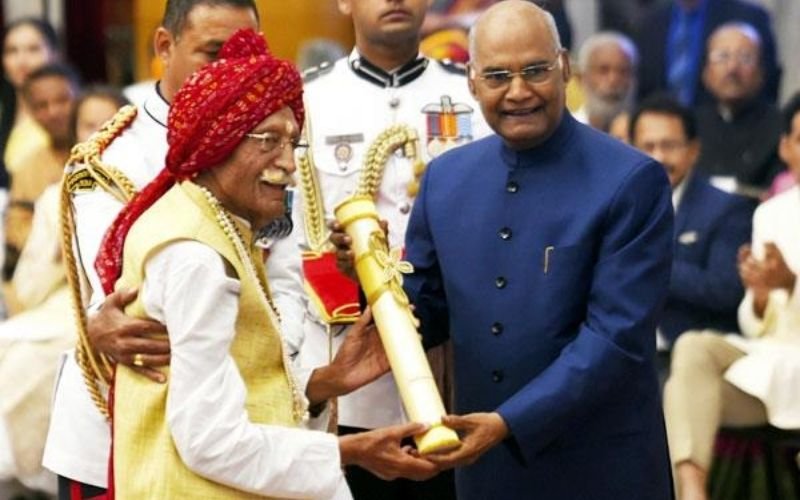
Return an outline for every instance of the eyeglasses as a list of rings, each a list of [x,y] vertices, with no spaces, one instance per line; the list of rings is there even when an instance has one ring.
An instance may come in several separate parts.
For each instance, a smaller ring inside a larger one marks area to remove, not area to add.
[[[520,76],[526,84],[536,84],[545,82],[548,78],[550,74],[559,64],[561,55],[563,51],[559,50],[554,60],[550,63],[538,63],[523,68],[516,72],[508,70],[494,70],[481,73],[479,76],[485,83],[487,87],[496,90],[507,88],[516,76]]]
[[[746,67],[752,67],[756,65],[758,61],[758,56],[752,52],[735,52],[724,50],[717,50],[709,53],[708,60],[711,64],[720,65],[725,65],[734,62]]]
[[[307,143],[298,138],[282,139],[281,135],[270,132],[259,133],[251,133],[245,134],[245,137],[259,141],[261,150],[266,153],[282,151],[288,144],[295,154],[303,154],[309,146]]]

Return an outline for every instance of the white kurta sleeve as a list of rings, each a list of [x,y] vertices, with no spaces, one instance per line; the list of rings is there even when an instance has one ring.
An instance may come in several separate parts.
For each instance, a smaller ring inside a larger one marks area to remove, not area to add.
[[[168,424],[177,449],[187,467],[208,479],[250,492],[280,498],[350,498],[341,469],[337,437],[322,432],[251,423],[245,410],[246,388],[229,350],[233,338],[240,282],[227,276],[222,258],[210,248],[197,242],[185,241],[168,245],[146,263],[146,278],[142,288],[143,303],[148,315],[165,324],[170,336],[172,355],[167,405]]]
[[[101,304],[105,296],[97,274],[93,266],[106,231],[110,227],[123,206],[118,200],[102,189],[97,188],[89,192],[80,192],[73,195],[72,202],[77,215],[75,219],[75,235],[77,239],[76,256],[79,260],[79,265],[83,264],[85,273],[92,290],[89,306],[94,310]]]
[[[291,357],[295,357],[303,342],[303,325],[306,303],[302,274],[302,260],[299,245],[297,227],[287,237],[277,240],[272,246],[266,262],[268,280],[274,301],[281,314],[281,326],[283,335]]]

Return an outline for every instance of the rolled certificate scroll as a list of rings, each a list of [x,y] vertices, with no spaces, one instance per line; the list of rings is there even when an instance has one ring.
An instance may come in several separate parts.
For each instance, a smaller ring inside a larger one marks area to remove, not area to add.
[[[402,274],[414,271],[410,264],[400,260],[400,249],[389,250],[386,237],[380,226],[375,204],[369,196],[353,196],[335,208],[336,217],[352,240],[356,271],[375,320],[408,417],[413,421],[431,425],[430,430],[414,438],[421,455],[438,452],[459,446],[460,442],[456,433],[441,423],[445,410],[417,331],[418,322],[411,312],[408,298],[402,288]]]

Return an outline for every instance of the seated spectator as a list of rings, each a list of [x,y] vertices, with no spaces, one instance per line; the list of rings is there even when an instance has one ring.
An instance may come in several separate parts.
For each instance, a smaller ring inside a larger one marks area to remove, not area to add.
[[[55,476],[42,470],[41,462],[49,420],[52,391],[58,365],[58,355],[75,344],[75,326],[64,267],[62,263],[60,244],[61,240],[59,207],[60,184],[51,184],[37,201],[29,237],[21,254],[13,278],[12,283],[24,311],[0,324],[0,448],[0,481],[15,477],[31,488],[55,492]],[[89,91],[78,101],[71,126],[79,141],[85,140],[117,111],[126,102],[114,89],[99,88]]]
[[[757,31],[747,24],[735,23],[722,25],[709,38],[706,63],[703,73],[703,81],[714,101],[703,105],[697,111],[698,133],[703,147],[697,167],[712,177],[712,182],[719,187],[758,198],[783,167],[778,158],[777,149],[780,133],[780,112],[775,106],[761,97],[761,91],[764,81],[764,70],[761,57],[762,41]]]
[[[722,426],[750,426],[768,424],[785,429],[800,429],[800,400],[797,396],[797,383],[800,378],[800,295],[796,273],[800,270],[800,238],[796,229],[797,215],[800,211],[800,187],[795,187],[768,200],[758,207],[754,215],[752,246],[743,246],[739,253],[739,273],[747,291],[738,311],[739,325],[744,336],[721,336],[715,331],[688,332],[681,335],[674,348],[671,375],[665,386],[664,405],[671,457],[675,469],[680,500],[707,499],[706,483],[716,431]],[[791,100],[785,112],[787,127],[780,141],[780,155],[796,176],[800,175],[800,94]]]
[[[633,145],[662,163],[668,175],[672,187],[675,217],[673,261],[669,292],[658,330],[660,351],[667,352],[681,333],[694,329],[716,329],[730,333],[738,330],[736,321],[737,307],[744,293],[736,268],[738,249],[750,239],[753,204],[747,199],[715,189],[702,174],[693,170],[702,146],[696,135],[696,125],[691,112],[670,97],[654,96],[645,101],[632,116],[630,127],[630,137]]]
[[[578,77],[584,96],[584,105],[574,113],[575,118],[600,130],[608,132],[612,119],[622,112],[629,111],[633,104],[636,92],[636,70],[638,63],[638,52],[634,44],[627,36],[613,32],[602,32],[589,37],[581,47],[578,57]]]
[[[52,26],[43,20],[35,18],[23,18],[6,25],[3,41],[3,49],[2,62],[4,74],[16,96],[2,111],[2,137],[0,137],[4,146],[3,158],[8,174],[13,176],[22,164],[20,162],[31,153],[47,145],[48,140],[46,132],[31,115],[27,102],[23,97],[22,87],[32,72],[47,64],[55,62],[59,59],[57,36]]]
[[[764,9],[746,0],[671,0],[658,2],[644,18],[644,22],[639,25],[639,33],[636,39],[641,55],[641,63],[639,69],[639,95],[643,97],[659,91],[668,91],[684,105],[692,105],[706,102],[709,98],[702,86],[700,78],[704,57],[704,49],[709,36],[718,26],[735,21],[750,23],[757,30],[763,43],[762,52],[765,81],[762,91],[764,98],[775,103],[780,75],[770,17]]]
[[[23,95],[35,120],[46,130],[49,138],[49,144],[31,152],[22,162],[20,168],[14,175],[10,195],[9,207],[5,219],[5,232],[6,259],[3,266],[3,279],[7,281],[11,278],[18,258],[30,231],[35,200],[40,196],[47,186],[60,181],[72,142],[70,135],[70,118],[79,87],[77,76],[70,68],[59,64],[53,64],[42,67],[31,74],[23,87]],[[12,298],[6,297],[8,302],[13,302]],[[13,306],[9,303],[9,309],[13,311]]]

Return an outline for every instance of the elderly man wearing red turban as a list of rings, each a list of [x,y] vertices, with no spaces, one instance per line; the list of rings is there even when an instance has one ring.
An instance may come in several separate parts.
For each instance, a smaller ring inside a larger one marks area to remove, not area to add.
[[[126,312],[166,324],[173,354],[167,384],[157,384],[122,365],[117,368],[111,401],[114,441],[109,493],[124,498],[350,498],[340,465],[355,462],[385,476],[427,477],[437,471],[433,465],[400,449],[400,439],[425,430],[423,425],[411,424],[339,438],[325,433],[297,428],[307,420],[307,407],[353,390],[384,373],[388,366],[373,327],[364,316],[330,365],[314,371],[304,391],[295,382],[280,334],[280,314],[273,304],[260,253],[253,244],[253,233],[284,214],[284,190],[294,170],[293,154],[303,121],[302,86],[298,72],[288,63],[270,56],[263,38],[248,29],[234,35],[220,51],[220,59],[197,72],[176,95],[167,121],[169,150],[164,171],[123,209],[106,236],[96,266],[107,294],[115,287],[140,287],[140,295]]]

